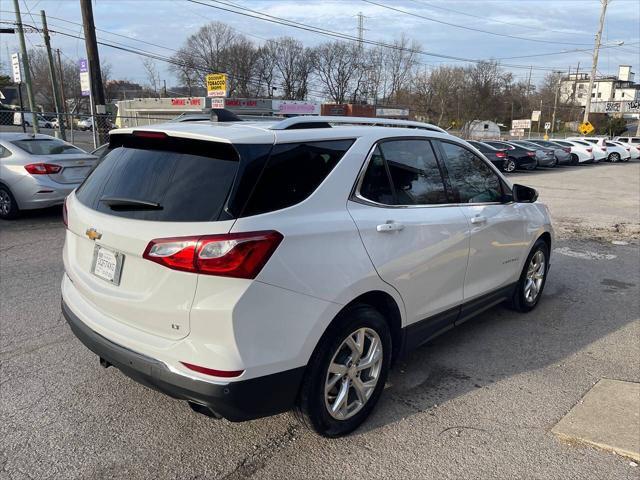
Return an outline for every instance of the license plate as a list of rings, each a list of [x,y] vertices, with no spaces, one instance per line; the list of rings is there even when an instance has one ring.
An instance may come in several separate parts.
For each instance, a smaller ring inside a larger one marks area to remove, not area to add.
[[[124,257],[124,255],[119,252],[113,251],[99,245],[95,245],[94,252],[92,270],[91,270],[93,274],[115,285],[119,285]]]

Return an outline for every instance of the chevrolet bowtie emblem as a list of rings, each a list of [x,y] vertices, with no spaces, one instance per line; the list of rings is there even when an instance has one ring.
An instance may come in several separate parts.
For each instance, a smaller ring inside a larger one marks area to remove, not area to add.
[[[90,240],[92,240],[101,239],[102,235],[102,234],[98,232],[95,228],[88,228],[85,233]]]

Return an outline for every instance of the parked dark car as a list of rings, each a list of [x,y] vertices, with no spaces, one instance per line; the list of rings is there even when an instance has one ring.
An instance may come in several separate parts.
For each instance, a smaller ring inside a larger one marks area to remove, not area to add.
[[[537,166],[536,151],[532,148],[524,147],[503,141],[492,140],[480,142],[498,149],[506,149],[508,156],[504,167],[504,171],[509,173],[519,169],[534,170]]]
[[[532,139],[528,142],[539,145],[542,147],[553,149],[554,154],[558,164],[567,165],[576,164],[573,159],[571,153],[571,148],[554,142],[555,141],[547,141],[543,139]]]
[[[544,167],[553,167],[557,166],[558,162],[556,158],[554,153],[554,149],[538,145],[529,141],[521,140],[513,140],[508,143],[510,143],[524,147],[534,149],[536,153],[536,158],[539,166]]]
[[[476,148],[490,161],[500,170],[504,170],[505,164],[507,160],[508,154],[506,153],[506,149],[499,149],[488,145],[478,141],[469,140],[468,143]]]

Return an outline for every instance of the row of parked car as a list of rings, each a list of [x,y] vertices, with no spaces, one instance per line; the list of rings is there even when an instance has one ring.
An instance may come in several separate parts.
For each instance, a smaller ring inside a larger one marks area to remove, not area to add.
[[[604,161],[615,162],[623,162],[640,158],[640,137],[616,137],[613,141],[600,137],[570,137],[566,139],[545,140],[541,139],[513,140],[506,141],[500,140],[468,141],[501,170],[509,173],[519,169],[530,170],[540,167],[555,167],[559,165],[577,165]]]

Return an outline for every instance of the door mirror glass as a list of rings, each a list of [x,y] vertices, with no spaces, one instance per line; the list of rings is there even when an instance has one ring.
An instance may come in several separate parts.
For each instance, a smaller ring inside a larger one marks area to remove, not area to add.
[[[533,188],[518,184],[514,184],[512,189],[514,201],[520,203],[532,203],[536,201],[538,197],[538,192]]]

